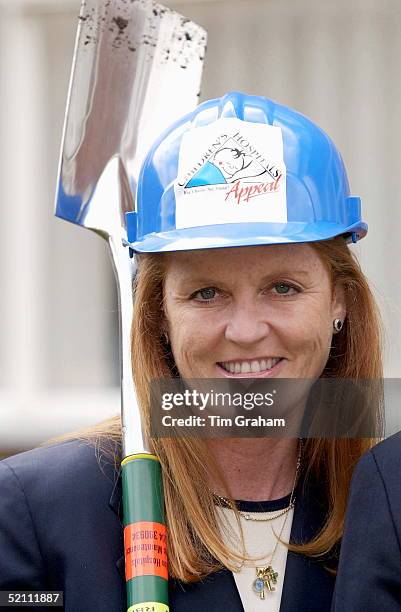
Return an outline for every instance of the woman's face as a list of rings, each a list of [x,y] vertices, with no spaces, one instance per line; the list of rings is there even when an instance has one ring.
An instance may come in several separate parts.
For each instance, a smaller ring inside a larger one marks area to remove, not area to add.
[[[185,378],[262,377],[299,378],[317,378],[323,370],[329,355],[335,318],[345,319],[344,291],[339,287],[332,290],[329,274],[315,250],[309,244],[292,244],[254,247],[239,247],[169,253],[166,257],[166,272],[164,289],[165,307],[164,329],[168,332],[174,358],[181,376]]]

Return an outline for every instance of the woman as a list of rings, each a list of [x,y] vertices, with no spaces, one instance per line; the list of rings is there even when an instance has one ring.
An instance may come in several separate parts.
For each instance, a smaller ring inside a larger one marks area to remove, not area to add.
[[[139,179],[136,212],[128,214],[129,249],[138,259],[132,339],[134,379],[145,425],[150,423],[149,383],[158,378],[274,378],[379,378],[381,374],[379,318],[369,287],[346,242],[364,237],[368,227],[361,221],[359,199],[350,197],[346,174],[340,156],[327,135],[302,115],[263,98],[234,93],[203,104],[164,133],[148,154]],[[170,606],[172,611],[239,610],[329,611],[350,478],[356,461],[374,443],[374,439],[300,439],[292,437],[178,438],[153,439],[153,450],[161,460],[169,541]],[[3,495],[0,502],[0,588],[57,588],[65,592],[66,610],[124,610],[122,530],[116,515],[120,506],[121,486],[105,456],[110,453],[118,468],[121,425],[117,417],[80,435],[89,445],[72,440],[12,457],[0,463]],[[233,182],[225,178],[226,150],[237,151],[242,164],[241,176]],[[99,468],[91,445],[107,449]],[[223,171],[209,170],[221,160]],[[380,417],[372,410],[371,416],[376,423]],[[122,575],[117,581],[116,562]]]

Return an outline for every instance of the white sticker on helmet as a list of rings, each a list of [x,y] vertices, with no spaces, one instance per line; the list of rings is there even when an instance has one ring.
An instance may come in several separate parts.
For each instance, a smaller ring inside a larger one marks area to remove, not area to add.
[[[206,126],[193,129],[185,133],[180,147],[178,177],[174,185],[176,201],[176,229],[219,224],[253,222],[272,222],[285,223],[287,219],[286,194],[286,170],[283,157],[283,140],[281,128],[274,126],[247,122],[234,118],[224,118]]]

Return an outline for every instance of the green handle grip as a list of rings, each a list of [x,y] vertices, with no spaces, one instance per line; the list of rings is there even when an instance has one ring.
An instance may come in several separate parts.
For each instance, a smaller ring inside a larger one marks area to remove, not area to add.
[[[162,477],[160,463],[155,455],[147,454],[139,454],[126,457],[122,462],[122,482],[124,533],[125,564],[127,595],[127,612],[169,612],[168,596],[167,549]]]

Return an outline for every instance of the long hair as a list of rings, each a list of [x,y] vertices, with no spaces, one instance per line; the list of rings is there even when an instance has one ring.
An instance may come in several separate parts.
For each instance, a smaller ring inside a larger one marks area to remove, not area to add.
[[[161,461],[164,488],[166,520],[169,532],[168,551],[170,576],[186,582],[195,582],[225,566],[234,572],[248,556],[230,549],[222,540],[214,498],[208,486],[208,475],[212,469],[225,491],[229,494],[225,480],[202,440],[194,438],[152,438],[152,449]],[[341,236],[327,241],[311,243],[329,272],[333,288],[339,282],[345,290],[347,315],[341,333],[334,335],[330,354],[322,376],[356,379],[382,379],[382,328],[380,315],[370,288],[357,260]],[[138,270],[135,283],[135,297],[131,339],[133,376],[145,431],[150,431],[150,384],[152,380],[178,376],[172,354],[161,333],[161,322],[164,316],[163,301],[164,293],[165,259],[164,254],[139,254],[138,259]],[[352,473],[358,459],[378,441],[378,434],[370,438],[310,438],[305,441],[303,452],[303,463],[307,469],[307,478],[316,478],[321,485],[327,508],[326,519],[322,528],[311,541],[298,545],[289,545],[289,549],[314,557],[324,556],[334,550],[342,537],[346,507]],[[121,417],[114,417],[91,428],[56,439],[68,439],[74,436],[92,442],[103,448],[111,441],[121,442]],[[382,405],[378,397],[371,405],[371,419],[379,426],[382,420]]]

